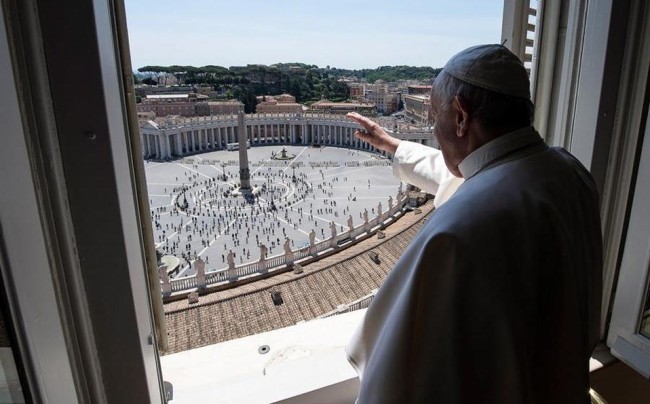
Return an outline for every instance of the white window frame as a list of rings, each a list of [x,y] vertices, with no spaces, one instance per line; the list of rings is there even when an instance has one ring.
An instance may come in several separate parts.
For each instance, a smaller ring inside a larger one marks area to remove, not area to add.
[[[77,403],[84,402],[105,403],[116,397],[127,397],[144,402],[163,402],[163,387],[153,326],[153,314],[146,269],[151,225],[147,226],[148,214],[139,217],[136,177],[142,164],[138,150],[133,150],[128,128],[127,93],[123,85],[118,23],[123,6],[120,0],[87,0],[83,2],[55,4],[42,0],[5,0],[0,7],[0,97],[3,101],[0,111],[3,145],[0,149],[0,215],[0,265],[18,341],[14,351],[20,354],[29,385],[22,387],[29,390],[35,402]],[[108,236],[89,219],[97,204],[88,188],[90,175],[115,190],[102,196],[102,204],[116,225]],[[75,63],[92,66],[85,77],[93,77],[94,97],[102,100],[89,106],[68,74],[73,75]],[[74,153],[79,146],[97,144],[91,152],[110,163],[106,165],[86,163]],[[44,33],[60,29],[64,32],[66,52]],[[67,162],[83,165],[83,169],[64,171]],[[120,267],[112,273],[106,265],[120,261]],[[79,38],[85,46],[78,49],[71,38]],[[120,329],[120,319],[129,319],[129,326]],[[60,28],[57,24],[62,16],[70,20]],[[79,234],[92,235],[87,242]],[[78,119],[69,119],[76,111]],[[108,247],[112,256],[104,254]]]
[[[645,134],[634,194],[633,202],[616,292],[607,343],[614,355],[638,371],[646,378],[650,378],[650,339],[639,333],[639,327],[649,288],[650,252],[650,213],[648,209],[650,205],[650,115],[646,121]]]
[[[19,345],[13,348],[15,353],[21,352],[29,385],[22,388],[30,390],[32,398],[37,402],[43,402],[45,397],[51,402],[78,403],[78,398],[74,387],[73,364],[67,352],[61,315],[56,303],[54,282],[50,273],[50,261],[47,242],[42,230],[43,226],[36,189],[30,166],[29,154],[25,140],[25,130],[18,100],[6,31],[4,10],[0,6],[0,96],[2,108],[0,108],[0,125],[3,135],[0,150],[0,188],[3,194],[0,198],[0,255],[4,258],[0,264],[6,288]],[[29,364],[39,364],[37,368]]]
[[[645,45],[650,39],[650,8],[644,1],[636,0],[625,4],[611,0],[564,2],[541,1],[538,15],[543,21],[536,33],[536,49],[531,80],[536,84],[534,93],[536,108],[535,124],[549,144],[566,147],[593,173],[601,191],[601,215],[603,227],[604,261],[601,336],[606,339],[612,353],[648,378],[650,370],[650,346],[648,339],[637,333],[647,291],[649,274],[647,251],[638,246],[644,242],[647,250],[648,226],[645,234],[639,228],[647,219],[641,207],[650,206],[650,197],[639,190],[649,185],[641,179],[650,177],[647,167],[648,145],[640,153],[642,133],[647,130],[646,91],[650,66],[650,52]],[[637,174],[636,162],[640,154],[644,158]],[[507,4],[516,0],[504,0]]]

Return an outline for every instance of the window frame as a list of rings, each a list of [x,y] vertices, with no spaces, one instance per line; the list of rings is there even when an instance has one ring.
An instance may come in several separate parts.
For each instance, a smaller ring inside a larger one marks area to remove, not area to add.
[[[0,255],[3,259],[0,263],[0,269],[5,285],[11,318],[17,337],[17,346],[13,348],[15,354],[19,352],[29,386],[21,386],[29,390],[33,401],[43,401],[44,396],[53,402],[78,403],[77,392],[69,387],[75,385],[73,363],[68,355],[62,316],[56,301],[56,287],[50,273],[50,259],[47,240],[42,230],[43,226],[35,180],[31,169],[30,154],[25,138],[26,130],[21,112],[12,64],[12,59],[7,32],[5,8],[0,8],[0,98],[3,106],[0,110],[0,123],[3,134],[3,145],[0,149],[0,173],[12,173],[12,175],[0,175],[0,188],[13,190],[0,197],[0,228],[1,236]],[[31,245],[28,255],[23,252],[23,245]]]
[[[641,334],[639,328],[650,285],[650,216],[647,208],[650,204],[650,116],[646,105],[646,124],[640,163],[637,175],[630,217],[616,291],[608,334],[607,343],[614,355],[642,374],[646,378],[650,378],[650,339]]]
[[[540,2],[544,10],[538,10],[543,19],[539,45],[540,63],[531,80],[536,80],[536,124],[549,144],[566,147],[591,171],[600,192],[604,251],[603,295],[601,310],[601,335],[615,355],[648,378],[650,370],[650,343],[637,332],[650,272],[645,252],[636,245],[645,236],[637,227],[646,219],[638,206],[650,202],[644,193],[635,195],[641,185],[637,183],[641,177],[650,175],[647,167],[637,173],[640,155],[647,160],[648,148],[641,150],[643,134],[648,128],[647,116],[649,92],[650,50],[643,46],[650,38],[650,7],[642,1],[625,2],[581,0],[564,4],[562,9],[552,2]]]
[[[12,189],[0,198],[0,221],[4,235],[1,253],[9,264],[2,267],[20,350],[29,380],[29,389],[36,402],[163,402],[164,390],[158,356],[153,315],[160,294],[149,294],[150,287],[159,281],[148,276],[147,266],[155,266],[150,219],[140,197],[144,170],[138,147],[137,126],[130,125],[135,101],[123,61],[125,27],[122,0],[90,0],[72,3],[54,3],[44,0],[5,0],[0,5],[1,15],[0,60],[3,107],[1,124],[4,130],[0,182],[2,189]],[[80,81],[82,87],[93,95],[89,97],[79,92]],[[26,255],[24,246],[31,246]]]

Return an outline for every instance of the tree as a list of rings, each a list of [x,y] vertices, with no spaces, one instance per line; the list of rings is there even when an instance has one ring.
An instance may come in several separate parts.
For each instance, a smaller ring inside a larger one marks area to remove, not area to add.
[[[147,77],[142,80],[142,84],[150,85],[154,86],[158,84],[158,82],[151,77]]]
[[[244,104],[244,113],[254,113],[257,102],[256,98],[255,93],[246,87],[238,87],[235,92],[237,99]]]
[[[348,100],[350,92],[349,86],[345,83],[337,80],[332,82],[331,83],[331,93],[333,98],[339,101]]]
[[[295,97],[297,102],[302,102],[303,100],[303,95],[301,83],[301,80],[295,77],[290,80],[289,91],[289,93]]]

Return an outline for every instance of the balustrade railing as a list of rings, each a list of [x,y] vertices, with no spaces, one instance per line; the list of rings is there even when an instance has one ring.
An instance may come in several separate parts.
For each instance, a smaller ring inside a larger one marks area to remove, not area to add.
[[[331,238],[323,240],[311,246],[303,246],[291,252],[293,257],[282,254],[267,258],[263,261],[250,262],[234,267],[234,277],[231,277],[229,268],[213,270],[205,273],[205,286],[222,283],[244,277],[267,272],[284,266],[290,262],[297,262],[308,257],[313,257],[332,248],[339,248],[338,242],[348,239],[353,240],[365,233],[371,234],[374,228],[394,219],[397,214],[407,205],[407,199],[403,199],[381,215],[373,218],[366,223],[362,223],[350,230],[345,231],[336,235],[337,244],[333,247]],[[169,280],[169,289],[173,293],[193,290],[203,286],[197,283],[197,275]],[[164,285],[161,281],[161,287],[165,290]],[[259,264],[264,261],[263,267]]]
[[[256,124],[261,121],[282,122],[295,122],[304,121],[305,125],[310,120],[314,120],[343,123],[352,127],[358,126],[343,115],[337,114],[310,113],[294,114],[267,114],[261,113],[259,114],[246,114],[246,124]],[[173,120],[160,122],[156,124],[159,129],[173,129],[189,127],[201,127],[208,126],[215,123],[231,122],[235,127],[237,124],[237,115],[214,115],[210,116],[189,118],[178,118]]]
[[[372,293],[354,301],[348,304],[342,305],[333,311],[329,312],[315,318],[318,319],[327,318],[335,315],[342,314],[369,307],[377,292],[376,288]]]

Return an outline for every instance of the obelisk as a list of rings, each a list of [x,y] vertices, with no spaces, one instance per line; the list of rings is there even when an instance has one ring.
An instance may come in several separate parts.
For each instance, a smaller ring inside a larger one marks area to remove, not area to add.
[[[247,146],[247,134],[244,120],[245,118],[245,114],[243,109],[243,105],[240,105],[238,113],[238,141],[239,145],[240,183],[240,190],[245,191],[250,189],[250,174],[248,165]]]

